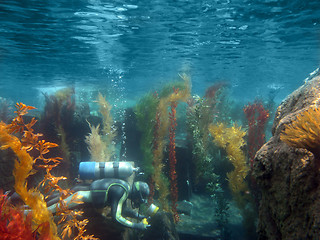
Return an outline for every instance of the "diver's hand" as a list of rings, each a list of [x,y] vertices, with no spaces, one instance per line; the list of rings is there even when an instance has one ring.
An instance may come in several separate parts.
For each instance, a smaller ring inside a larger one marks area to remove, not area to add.
[[[139,214],[137,217],[138,220],[143,220],[144,218],[148,218],[144,215]]]
[[[136,223],[135,223],[133,227],[136,229],[143,230],[144,230],[150,227],[151,225],[145,223],[141,221],[142,222]]]

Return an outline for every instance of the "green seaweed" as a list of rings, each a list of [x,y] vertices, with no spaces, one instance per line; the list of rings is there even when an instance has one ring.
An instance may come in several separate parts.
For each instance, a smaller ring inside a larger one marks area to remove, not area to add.
[[[142,134],[140,142],[140,146],[143,156],[143,167],[147,178],[152,175],[154,170],[152,165],[153,159],[153,144],[154,134],[155,118],[159,101],[159,100],[153,93],[149,93],[142,98],[140,100],[136,106],[134,111],[136,116],[137,122],[137,127]]]

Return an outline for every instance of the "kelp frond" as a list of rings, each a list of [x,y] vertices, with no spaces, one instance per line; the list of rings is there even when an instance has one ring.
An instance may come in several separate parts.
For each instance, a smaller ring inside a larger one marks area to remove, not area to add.
[[[99,134],[100,129],[100,125],[94,126],[92,125],[88,122],[91,133],[85,137],[85,141],[88,146],[88,149],[90,153],[91,157],[91,161],[102,162],[108,161],[106,154],[107,148],[106,144],[103,142],[101,137]]]
[[[248,189],[245,179],[248,173],[249,169],[246,163],[245,155],[242,149],[245,143],[243,138],[247,133],[240,128],[242,127],[237,127],[235,124],[231,127],[226,127],[224,123],[219,123],[215,125],[212,124],[208,127],[211,134],[214,139],[213,142],[218,146],[225,149],[227,153],[227,156],[233,165],[235,169],[231,172],[227,173],[227,175],[229,182],[229,186],[234,194],[238,194],[244,192]]]
[[[99,105],[99,110],[102,116],[102,123],[103,121],[102,128],[102,132],[103,134],[102,139],[106,147],[105,155],[106,159],[103,161],[109,161],[115,153],[115,145],[114,140],[116,136],[116,130],[112,116],[111,111],[112,106],[106,100],[104,96],[100,93],[99,92],[97,101]]]

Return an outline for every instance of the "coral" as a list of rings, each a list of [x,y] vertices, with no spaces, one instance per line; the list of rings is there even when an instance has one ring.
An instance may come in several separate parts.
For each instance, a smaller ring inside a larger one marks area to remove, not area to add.
[[[231,172],[227,173],[227,175],[229,182],[229,186],[234,194],[238,195],[247,191],[248,189],[245,180],[249,170],[247,166],[246,161],[245,155],[242,150],[242,148],[245,144],[243,138],[247,133],[240,128],[242,127],[238,127],[234,124],[231,128],[226,127],[224,123],[220,123],[216,125],[210,125],[209,130],[214,139],[214,143],[220,147],[225,149],[228,157],[235,169]]]
[[[320,129],[319,125],[320,119],[320,109],[313,106],[304,111],[299,113],[289,126],[288,125],[280,136],[280,139],[289,145],[294,147],[301,148],[305,148],[319,156],[320,137]]]
[[[262,103],[258,102],[253,103],[255,104],[250,104],[246,106],[243,110],[247,119],[249,128],[248,131],[248,151],[249,159],[251,167],[252,169],[253,160],[257,151],[260,149],[265,142],[265,126],[269,117],[269,112],[263,107]]]
[[[89,133],[89,135],[85,137],[85,141],[88,146],[88,149],[90,153],[91,157],[91,161],[103,162],[106,161],[106,154],[107,148],[105,143],[103,142],[99,133],[100,129],[100,125],[96,126],[97,127],[93,126],[88,122],[91,133]]]

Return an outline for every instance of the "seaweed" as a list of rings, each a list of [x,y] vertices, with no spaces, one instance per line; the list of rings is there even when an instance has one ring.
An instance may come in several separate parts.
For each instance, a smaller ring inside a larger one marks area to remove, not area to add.
[[[168,199],[169,191],[169,182],[163,171],[165,166],[164,159],[164,151],[166,144],[167,146],[166,138],[169,133],[170,125],[169,121],[170,117],[168,109],[172,104],[185,101],[190,97],[190,78],[185,74],[181,74],[180,77],[182,81],[175,82],[165,85],[159,93],[149,94],[140,100],[138,105],[136,107],[135,111],[137,118],[137,124],[138,128],[142,133],[141,147],[144,157],[144,167],[148,176],[150,174],[149,180],[151,191],[149,202],[151,204],[153,195],[155,191],[159,191],[159,200],[163,209],[169,211]],[[171,174],[175,171],[172,167]],[[171,163],[175,163],[173,159]]]
[[[247,175],[249,170],[246,161],[245,155],[242,149],[245,143],[243,138],[247,133],[240,128],[242,127],[237,127],[235,124],[231,127],[226,127],[224,123],[219,123],[215,125],[211,124],[209,127],[209,130],[214,139],[213,138],[213,142],[222,148],[226,150],[228,157],[235,169],[231,172],[227,173],[227,175],[229,182],[229,186],[235,196],[239,196],[242,193],[246,192],[248,189],[245,179]]]
[[[90,135],[85,136],[85,141],[88,146],[88,149],[91,156],[91,161],[103,162],[107,160],[106,155],[107,148],[106,144],[102,141],[101,135],[99,133],[100,129],[100,125],[94,126],[92,125],[88,122],[89,127],[91,131],[92,132],[88,134]]]
[[[157,137],[153,137],[156,131],[156,126],[157,122],[156,117],[157,107],[159,103],[159,99],[156,94],[148,93],[144,97],[140,99],[134,110],[136,116],[137,122],[137,126],[138,130],[142,133],[140,143],[140,148],[142,152],[143,156],[143,167],[146,178],[150,178],[153,173],[154,169],[152,164],[153,160],[153,148],[156,148],[157,143],[156,141]]]
[[[265,142],[265,127],[267,122],[269,118],[269,111],[264,108],[261,102],[258,101],[252,104],[248,104],[243,110],[247,119],[249,128],[248,131],[248,152],[251,169],[253,166],[253,160],[257,151],[260,149]]]
[[[165,177],[163,174],[163,170],[164,166],[163,159],[164,155],[163,154],[165,144],[165,138],[169,130],[169,119],[168,108],[172,103],[186,101],[190,96],[190,78],[185,74],[181,74],[180,76],[182,80],[179,84],[182,84],[182,88],[171,87],[171,94],[162,94],[167,93],[166,86],[162,92],[158,106],[156,115],[158,124],[157,133],[156,132],[157,139],[154,141],[157,141],[157,145],[153,152],[153,159],[154,173],[152,177],[155,184],[155,188],[159,191],[159,200],[165,210],[169,211],[167,200],[167,196],[169,195],[168,186],[166,183]]]
[[[58,215],[63,216],[59,223],[70,218],[62,227],[63,238],[69,230],[65,229],[78,228],[78,235],[74,239],[93,239],[93,236],[83,236],[86,220],[78,221],[77,216],[81,215],[81,211],[69,210],[63,200],[72,194],[70,190],[61,188],[58,183],[61,180],[67,180],[64,176],[56,177],[51,174],[52,169],[59,165],[61,157],[47,158],[46,156],[52,148],[58,147],[58,144],[48,142],[41,140],[42,134],[38,133],[34,133],[33,127],[37,121],[33,117],[29,123],[25,123],[23,116],[27,114],[29,110],[35,109],[34,107],[28,106],[22,103],[17,103],[15,113],[18,115],[12,120],[11,124],[6,124],[0,121],[0,141],[1,145],[0,150],[11,148],[18,158],[15,161],[15,167],[13,173],[15,180],[15,190],[25,204],[29,206],[32,213],[32,227],[33,231],[47,237],[42,239],[59,239],[57,231],[57,227],[53,220],[53,216],[47,208],[44,196],[40,191],[40,186],[44,188],[45,194],[50,194],[56,192],[60,193]],[[36,172],[32,165],[36,165],[39,168],[45,169],[46,173],[43,180],[40,182],[38,187],[28,188],[27,183],[27,178]],[[13,224],[16,219],[6,219],[8,225]],[[32,153],[38,157],[31,157],[29,153]],[[20,139],[12,134],[21,135]],[[72,201],[78,201],[76,198]]]
[[[40,235],[38,232],[38,228],[34,230],[32,228],[32,213],[28,213],[26,217],[23,210],[23,209],[16,208],[8,203],[7,194],[3,194],[2,190],[0,190],[0,233],[1,239],[12,240],[37,240],[35,239],[44,240],[50,240],[48,232],[49,226],[46,221],[45,226],[40,226],[44,229]],[[37,234],[38,233],[38,237]]]
[[[97,101],[99,105],[99,109],[100,113],[102,116],[102,136],[101,138],[104,143],[106,147],[105,151],[104,152],[105,161],[110,161],[113,157],[115,153],[115,146],[114,139],[116,135],[116,130],[113,124],[113,119],[111,113],[111,106],[106,100],[104,96],[100,93],[99,92]]]

